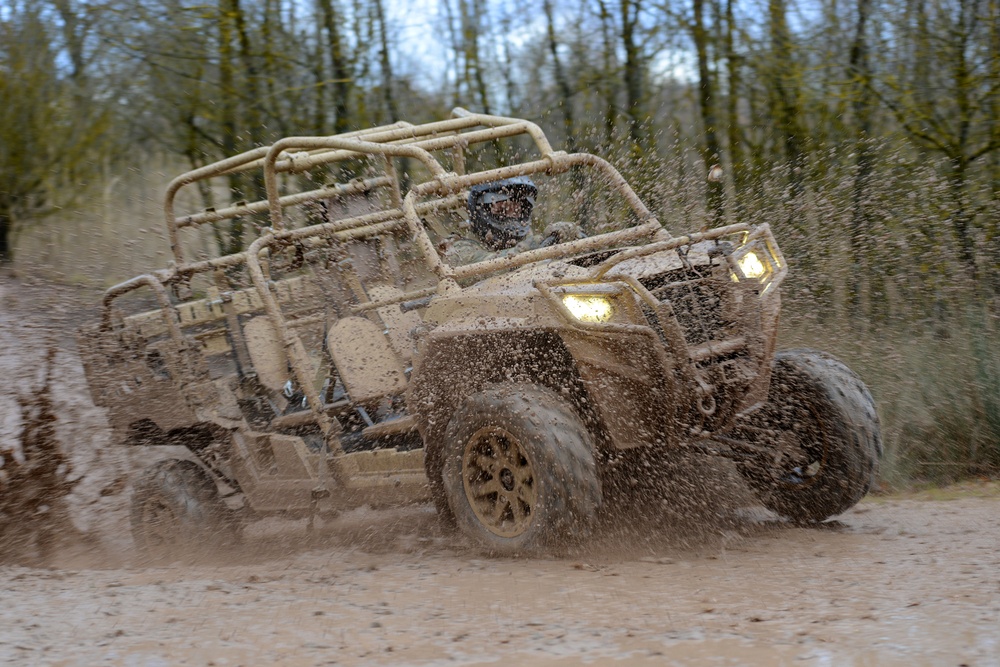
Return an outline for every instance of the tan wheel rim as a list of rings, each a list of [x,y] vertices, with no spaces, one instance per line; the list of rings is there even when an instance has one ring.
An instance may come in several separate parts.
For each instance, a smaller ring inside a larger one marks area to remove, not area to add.
[[[502,537],[516,537],[525,532],[530,525],[536,508],[537,492],[532,465],[519,441],[506,430],[496,427],[487,427],[476,432],[468,441],[463,454],[462,471],[465,492],[472,509],[479,520],[490,532]]]

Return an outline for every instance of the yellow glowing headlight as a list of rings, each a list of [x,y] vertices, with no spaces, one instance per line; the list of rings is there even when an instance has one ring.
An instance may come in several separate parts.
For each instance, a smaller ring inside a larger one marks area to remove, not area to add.
[[[611,319],[613,312],[611,301],[606,297],[594,295],[581,295],[569,294],[562,297],[564,304],[571,314],[580,321],[594,323],[605,322]]]
[[[758,279],[764,276],[768,272],[767,268],[754,251],[749,251],[738,260],[738,264],[744,276],[753,279]]]

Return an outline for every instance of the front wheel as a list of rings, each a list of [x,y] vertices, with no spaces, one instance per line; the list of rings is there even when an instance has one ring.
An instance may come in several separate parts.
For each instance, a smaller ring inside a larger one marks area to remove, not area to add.
[[[733,435],[760,447],[764,453],[738,467],[765,506],[778,514],[795,521],[814,522],[842,513],[857,503],[871,488],[882,451],[879,422],[873,398],[864,384],[846,365],[830,355],[812,350],[790,350],[776,353],[767,403],[734,428]]]
[[[130,516],[133,539],[138,550],[146,556],[169,559],[179,557],[192,551],[208,549],[236,541],[238,534],[232,511],[225,504],[219,494],[215,483],[201,467],[189,460],[165,460],[151,466],[135,484],[132,496]]]
[[[442,480],[448,504],[460,529],[486,550],[496,554],[538,553],[565,540],[586,536],[601,504],[602,496],[592,439],[581,419],[565,400],[551,390],[531,385],[510,384],[480,392],[466,399],[450,420],[444,438]]]

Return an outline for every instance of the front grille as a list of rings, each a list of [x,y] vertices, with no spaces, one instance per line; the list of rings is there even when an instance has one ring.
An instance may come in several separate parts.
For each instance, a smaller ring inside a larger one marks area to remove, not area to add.
[[[744,286],[730,282],[718,266],[690,266],[639,279],[640,284],[669,309],[644,308],[644,312],[651,327],[656,330],[667,349],[679,352],[678,346],[686,346],[688,355],[698,353],[699,358],[689,368],[702,387],[710,385],[715,408],[707,414],[702,410],[695,392],[685,414],[677,417],[691,428],[711,431],[724,427],[759,376],[763,349],[759,337],[759,300],[749,297],[746,290],[740,300],[736,293]],[[707,357],[695,348],[711,343]],[[667,311],[673,315],[673,322],[663,319]],[[731,344],[738,340],[743,342],[736,348]],[[684,341],[677,340],[679,334]]]
[[[722,296],[715,279],[711,276],[711,266],[678,269],[651,277],[640,279],[640,283],[660,301],[669,302],[686,341],[691,346],[696,346],[722,337],[722,330],[725,325],[722,314]]]

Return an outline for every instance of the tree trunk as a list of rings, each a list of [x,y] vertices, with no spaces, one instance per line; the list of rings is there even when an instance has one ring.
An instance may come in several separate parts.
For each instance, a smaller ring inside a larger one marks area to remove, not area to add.
[[[62,24],[62,31],[71,66],[70,78],[79,85],[82,81],[85,75],[84,46],[85,36],[81,27],[82,14],[79,7],[72,6],[69,0],[52,0],[59,14]]]
[[[322,7],[313,6],[315,28],[313,49],[311,54],[313,80],[314,84],[313,97],[313,134],[324,135],[329,133],[327,118],[325,87],[326,79],[326,69],[324,55],[324,48],[322,36]]]
[[[482,12],[482,8],[477,0],[459,0],[459,17],[461,26],[466,85],[477,95],[480,108],[487,114],[492,113],[486,83],[480,58],[480,25],[479,18]]]
[[[10,240],[12,236],[12,220],[7,212],[0,210],[0,264],[11,260],[13,256]]]
[[[350,126],[349,119],[349,101],[351,86],[349,67],[340,26],[340,17],[339,8],[333,0],[318,0],[322,10],[327,36],[332,68],[333,82],[333,91],[335,116],[334,130],[336,134],[347,132]]]
[[[799,89],[800,74],[795,61],[787,18],[786,0],[768,0],[769,16],[769,30],[771,39],[772,101],[772,115],[778,134],[782,141],[789,171],[789,182],[794,205],[800,204],[804,191],[804,152],[802,132],[800,128]],[[792,213],[789,220],[796,229],[803,231],[801,222],[797,213]]]
[[[548,49],[552,58],[556,84],[560,95],[560,102],[563,119],[563,126],[568,152],[576,152],[575,123],[572,102],[572,92],[558,53],[558,44],[556,39],[553,8],[551,0],[544,0],[543,7],[546,16]]]
[[[863,286],[868,273],[868,236],[871,232],[871,222],[866,202],[874,166],[870,142],[871,122],[871,106],[868,92],[871,78],[866,31],[866,27],[873,0],[858,0],[855,34],[850,51],[848,75],[852,82],[854,121],[857,128],[855,153],[856,157],[854,182],[852,188],[852,208],[850,238],[851,257],[854,265],[849,277],[848,292],[849,314],[854,321],[858,320],[862,310]]]
[[[966,200],[967,194],[967,180],[968,162],[965,156],[959,155],[951,159],[951,171],[949,178],[952,199],[954,208],[951,217],[952,226],[959,246],[959,257],[964,265],[970,279],[975,283],[978,278],[974,244],[971,227],[973,217]]]
[[[628,118],[629,136],[631,140],[633,157],[641,157],[643,150],[643,123],[645,119],[643,114],[642,65],[638,42],[638,16],[641,9],[641,0],[620,0],[620,7],[622,22],[622,43],[625,55],[624,75],[626,90],[626,111]]]
[[[382,0],[373,0],[377,19],[380,38],[380,65],[383,77],[383,96],[390,122],[397,122],[399,118],[398,110],[393,88],[393,75],[390,56],[387,28]]]
[[[744,212],[743,198],[745,194],[747,179],[743,142],[740,129],[739,106],[740,89],[742,82],[742,57],[736,53],[734,42],[735,21],[733,8],[734,0],[726,0],[726,30],[724,36],[724,45],[726,57],[728,78],[727,113],[727,136],[735,198],[736,216],[742,220]]]
[[[604,140],[606,150],[610,150],[614,143],[615,128],[617,116],[615,102],[616,95],[615,78],[612,65],[614,61],[615,43],[613,36],[613,20],[605,0],[597,0],[599,9],[601,24],[603,44],[603,67],[601,88],[604,96],[605,109],[604,114]]]
[[[977,9],[975,5],[969,9],[970,0],[959,0],[958,30],[953,73],[955,84],[955,99],[958,111],[958,123],[955,152],[951,159],[952,169],[951,180],[955,207],[952,222],[959,245],[960,257],[973,284],[977,283],[978,276],[972,232],[973,214],[967,203],[967,173],[970,162],[970,135],[972,123],[973,110],[972,89],[976,84],[968,60],[968,44],[971,30],[968,26],[969,18],[967,12],[974,15]],[[993,81],[993,86],[999,86],[1000,82]],[[1000,122],[994,117],[993,123]]]
[[[703,158],[707,183],[707,204],[710,226],[720,225],[725,216],[724,181],[721,177],[714,177],[713,168],[721,165],[721,150],[716,131],[716,123],[714,83],[709,61],[708,46],[708,35],[704,22],[704,0],[693,0],[693,22],[691,26],[693,40],[696,48],[699,78],[699,93],[698,97],[704,133]]]
[[[233,47],[233,28],[229,4],[231,0],[219,0],[219,84],[221,96],[220,104],[221,114],[221,148],[223,155],[227,157],[237,153],[237,144],[238,128],[236,98],[236,86]],[[221,255],[241,251],[244,231],[242,218],[237,217],[231,221],[228,232],[224,239],[218,231],[216,237]],[[229,190],[234,201],[241,199],[241,176],[235,173],[228,176]]]

